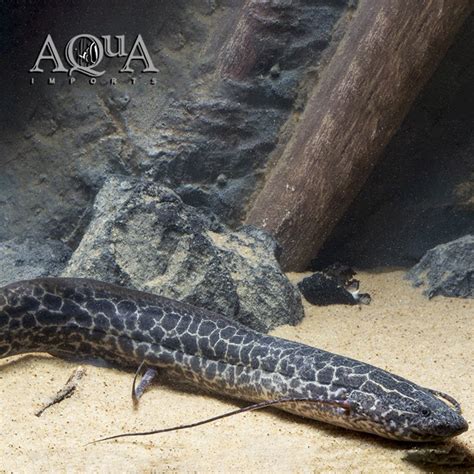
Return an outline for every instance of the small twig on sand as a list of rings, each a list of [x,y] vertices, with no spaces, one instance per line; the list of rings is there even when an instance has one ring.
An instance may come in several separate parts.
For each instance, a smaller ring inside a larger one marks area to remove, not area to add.
[[[53,405],[62,401],[67,398],[71,396],[77,387],[79,380],[85,375],[86,371],[82,366],[78,366],[74,371],[67,381],[63,388],[56,393],[51,399],[46,402],[42,408],[35,412],[35,415],[39,417],[43,414],[43,412]]]

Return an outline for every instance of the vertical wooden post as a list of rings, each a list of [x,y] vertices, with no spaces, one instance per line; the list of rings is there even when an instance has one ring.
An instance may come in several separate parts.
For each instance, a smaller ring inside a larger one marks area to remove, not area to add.
[[[461,24],[474,7],[473,0],[431,0],[412,2],[401,0],[362,0],[338,49],[315,87],[290,141],[269,175],[247,216],[247,223],[258,225],[272,232],[284,247],[281,262],[286,270],[303,270],[315,255],[364,183],[382,151],[401,123],[413,101],[442,58]]]

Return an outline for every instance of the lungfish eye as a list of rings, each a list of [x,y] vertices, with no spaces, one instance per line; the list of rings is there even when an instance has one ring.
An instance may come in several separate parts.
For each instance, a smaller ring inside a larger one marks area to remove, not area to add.
[[[427,417],[431,415],[431,411],[427,408],[422,408],[421,411],[421,415],[425,417]]]

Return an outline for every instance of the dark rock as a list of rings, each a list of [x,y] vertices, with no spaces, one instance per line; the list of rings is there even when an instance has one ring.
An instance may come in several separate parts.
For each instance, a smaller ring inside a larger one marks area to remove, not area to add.
[[[28,279],[46,276],[58,276],[64,268],[72,252],[69,247],[59,241],[49,240],[38,241],[37,239],[14,239],[8,241],[0,242],[0,287],[4,286],[11,282]]]
[[[298,283],[298,288],[303,295],[311,304],[324,306],[334,304],[340,304],[353,305],[357,303],[351,293],[341,286],[337,279],[321,272],[317,272],[309,277],[304,278],[301,282]]]
[[[178,195],[171,190],[155,183],[122,177],[113,177],[106,182],[95,201],[92,221],[62,276],[96,278],[180,300],[218,312],[264,332],[279,324],[296,324],[304,316],[299,294],[280,270],[276,257],[279,249],[274,239],[260,229],[245,227],[233,233],[211,213],[185,204]]]
[[[370,304],[371,298],[368,293],[359,293],[360,281],[352,278],[357,273],[349,266],[336,262],[325,268],[304,279],[298,283],[298,288],[305,298],[311,303],[315,305],[345,304],[349,305],[360,304]]]
[[[468,235],[454,241],[440,245],[428,251],[418,264],[413,267],[407,274],[407,278],[413,282],[414,286],[425,286],[423,293],[430,298],[439,295],[455,297],[474,298],[474,235]]]

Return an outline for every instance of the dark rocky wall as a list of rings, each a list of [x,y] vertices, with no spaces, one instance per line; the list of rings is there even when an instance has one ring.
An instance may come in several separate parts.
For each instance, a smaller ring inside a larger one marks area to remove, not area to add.
[[[209,207],[228,223],[237,223],[248,198],[258,182],[272,150],[277,145],[279,130],[291,114],[304,104],[304,80],[315,75],[323,53],[330,44],[337,24],[354,2],[341,0],[297,1],[278,0],[271,3],[282,20],[268,26],[261,45],[261,58],[246,81],[223,82],[213,74],[218,50],[230,31],[242,2],[202,0],[96,2],[92,0],[78,0],[74,2],[20,0],[3,4],[0,46],[6,65],[0,74],[0,241],[23,236],[58,239],[75,248],[89,220],[93,200],[105,179],[114,174],[141,176],[167,185],[177,190],[186,202]],[[87,78],[78,76],[75,85],[68,85],[65,75],[58,75],[55,86],[46,84],[49,74],[36,75],[36,84],[30,86],[28,73],[47,34],[51,34],[59,49],[71,36],[84,32],[95,34],[125,34],[129,41],[138,34],[142,34],[159,69],[157,86],[149,85],[146,76],[138,75],[136,85],[130,85],[122,75],[109,72],[119,69],[112,59],[105,66],[108,72],[95,86],[87,84]],[[119,79],[117,86],[106,84],[112,75]]]
[[[393,266],[410,266],[416,263],[428,249],[474,232],[474,16],[471,15],[435,74],[425,88],[360,194],[335,230],[315,262],[316,268],[337,260],[360,267]]]

